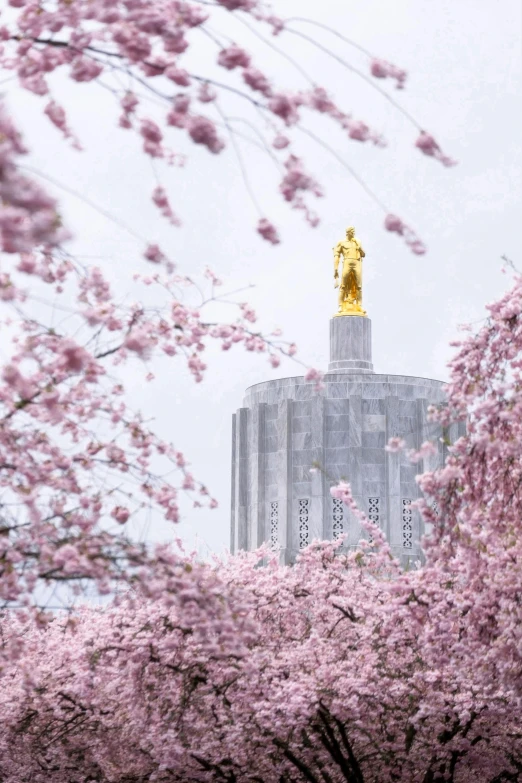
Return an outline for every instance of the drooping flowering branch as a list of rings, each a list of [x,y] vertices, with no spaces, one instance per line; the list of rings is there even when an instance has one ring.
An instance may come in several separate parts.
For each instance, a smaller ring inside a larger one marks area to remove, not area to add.
[[[114,380],[115,368],[135,357],[148,364],[156,353],[184,359],[194,379],[201,382],[206,366],[201,356],[208,341],[218,339],[224,350],[242,343],[248,351],[267,352],[272,366],[277,366],[279,353],[293,354],[293,347],[253,331],[256,315],[248,306],[241,304],[237,321],[226,324],[205,323],[199,306],[187,304],[180,296],[180,287],[197,292],[194,282],[179,273],[156,245],[146,250],[148,260],[163,267],[164,272],[135,279],[164,293],[164,305],[118,305],[100,268],[83,268],[56,247],[64,238],[55,202],[18,169],[17,160],[24,150],[20,137],[4,116],[1,177],[3,200],[0,234],[3,250],[20,256],[16,268],[0,276],[0,299],[12,310],[2,322],[7,327],[15,316],[21,327],[8,362],[2,369],[0,389],[0,481],[3,509],[3,568],[0,574],[0,599],[10,607],[37,606],[48,602],[44,586],[59,583],[81,584],[92,579],[102,593],[112,590],[115,582],[134,580],[142,568],[143,579],[150,579],[154,562],[145,546],[138,546],[121,530],[147,508],[173,523],[179,520],[179,494],[189,492],[195,505],[215,503],[204,486],[193,478],[182,453],[150,430],[140,415],[133,413],[125,401],[123,383]],[[47,311],[35,318],[32,297],[49,287],[66,300],[72,331],[63,333],[46,322]],[[164,191],[159,186],[153,195],[157,205],[169,220],[175,220]],[[206,270],[213,289],[207,299],[216,301],[215,289],[220,282],[214,273]],[[180,475],[178,484],[162,477],[173,470]]]
[[[197,108],[197,104],[220,106],[226,92],[233,93],[257,108],[271,126],[303,127],[302,112],[308,110],[324,114],[340,126],[350,139],[383,145],[382,136],[340,108],[323,87],[312,84],[307,90],[292,92],[273,83],[243,47],[234,42],[223,45],[209,27],[210,21],[231,14],[270,45],[259,30],[268,27],[275,35],[298,34],[319,46],[316,41],[291,27],[294,21],[278,18],[261,4],[228,2],[206,3],[175,2],[165,6],[161,3],[118,1],[108,10],[105,3],[80,1],[56,6],[41,6],[31,0],[15,0],[9,4],[18,10],[16,16],[1,28],[0,65],[15,72],[22,87],[40,96],[50,96],[49,74],[64,70],[74,82],[89,82],[117,71],[123,72],[134,86],[121,96],[121,128],[135,129],[142,137],[144,152],[152,157],[173,160],[164,142],[170,126],[184,130],[193,142],[205,146],[213,153],[221,152],[226,142],[219,135],[216,122]],[[237,80],[222,81],[213,74],[195,74],[183,67],[185,53],[198,46],[198,37],[203,36],[218,48],[216,64],[226,72],[240,75],[245,90],[237,87]],[[403,70],[367,53],[369,75],[363,74],[343,59],[321,46],[328,53],[378,89],[390,101],[390,96],[375,84],[375,79],[393,78],[403,88],[406,75]],[[69,126],[65,109],[52,97],[43,111],[55,126],[78,148],[80,143]],[[162,124],[141,113],[142,102],[139,92],[144,89],[164,100],[168,108]],[[445,165],[453,163],[440,149],[432,136],[422,130],[415,146],[427,155],[437,158]],[[303,195],[317,191],[312,185],[303,188],[299,200],[291,199],[294,205],[299,204],[312,226],[318,221],[303,201]],[[278,231],[266,229],[271,222],[262,214],[257,228],[261,236],[272,243]],[[418,239],[411,243],[403,230],[403,235],[415,253],[423,246]],[[277,129],[274,148],[280,151],[282,135]],[[277,50],[292,61],[287,50]],[[287,162],[297,157],[291,152]],[[122,90],[115,83],[114,92]]]

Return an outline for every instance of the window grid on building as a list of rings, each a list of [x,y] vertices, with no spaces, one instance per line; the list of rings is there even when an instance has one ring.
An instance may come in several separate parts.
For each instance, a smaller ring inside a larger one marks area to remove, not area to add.
[[[332,531],[334,540],[338,539],[344,535],[344,508],[343,501],[337,498],[333,498],[332,521]]]
[[[299,549],[302,549],[308,546],[309,540],[309,499],[299,499]]]
[[[368,500],[368,517],[370,521],[379,526],[380,520],[380,497],[369,497]],[[369,542],[373,544],[373,537],[371,533],[369,535]]]
[[[380,497],[369,497],[368,500],[368,519],[377,525],[379,525],[380,521]]]
[[[411,549],[413,545],[413,523],[412,518],[413,514],[411,506],[413,500],[406,498],[402,498],[402,545],[404,548]]]
[[[278,523],[278,501],[272,501],[270,504],[270,546],[272,550],[276,550],[279,548]]]

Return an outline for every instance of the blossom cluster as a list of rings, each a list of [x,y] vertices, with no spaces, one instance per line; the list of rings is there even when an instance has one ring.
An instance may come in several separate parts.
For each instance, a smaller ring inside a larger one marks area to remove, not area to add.
[[[23,141],[11,122],[1,115],[3,164],[0,168],[0,186],[3,196],[0,218],[6,272],[0,271],[0,299],[5,310],[0,326],[11,328],[14,315],[18,330],[5,348],[8,358],[0,370],[0,479],[4,508],[0,554],[5,567],[0,574],[0,596],[8,606],[24,611],[45,606],[49,589],[57,583],[74,585],[74,593],[91,581],[102,594],[111,591],[116,583],[150,579],[156,562],[144,544],[136,545],[126,530],[150,512],[174,524],[180,519],[180,496],[187,496],[194,505],[217,506],[204,484],[195,479],[182,452],[154,432],[126,401],[124,384],[118,380],[118,366],[137,359],[147,380],[153,378],[149,364],[156,354],[184,362],[196,382],[202,381],[207,367],[203,355],[209,342],[217,340],[225,351],[236,345],[267,356],[272,366],[277,366],[281,354],[293,355],[294,346],[254,329],[256,314],[246,303],[237,303],[237,318],[230,323],[206,324],[200,308],[189,304],[186,297],[199,291],[194,281],[179,273],[157,245],[151,244],[144,255],[160,269],[152,276],[136,276],[136,282],[161,294],[150,309],[142,302],[124,305],[115,296],[102,268],[79,265],[59,247],[66,234],[59,221],[56,203],[18,171],[18,157],[24,153]],[[33,298],[49,289],[67,302],[71,331],[58,332],[52,325],[52,309],[34,317]],[[165,192],[159,185],[153,193],[154,202],[168,220],[177,222]],[[214,291],[221,281],[208,269],[204,276]]]
[[[232,125],[226,118],[226,93],[233,93],[256,111],[275,134],[271,156],[294,144],[288,133],[293,127],[303,128],[305,111],[321,114],[339,126],[348,139],[385,146],[384,136],[343,108],[321,84],[299,90],[289,90],[267,75],[262,62],[258,63],[244,47],[234,41],[223,45],[213,33],[212,23],[224,12],[249,17],[263,38],[263,27],[282,38],[285,34],[285,20],[274,15],[255,0],[222,0],[213,4],[176,0],[166,4],[157,0],[116,0],[108,5],[104,0],[85,0],[42,5],[32,0],[9,0],[13,11],[0,29],[0,66],[14,73],[21,87],[46,100],[43,113],[79,151],[82,145],[68,119],[67,110],[52,94],[51,76],[62,71],[75,83],[95,82],[112,74],[125,76],[127,87],[124,91],[119,80],[113,88],[121,110],[118,125],[139,135],[145,155],[171,163],[184,161],[184,157],[172,152],[166,141],[174,128],[184,133],[194,143],[217,155],[225,148],[225,137],[218,126],[224,122],[228,132],[233,135]],[[54,203],[38,187],[10,169],[12,156],[22,152],[5,110],[0,117],[2,179],[11,213],[5,211],[0,228],[4,248],[11,252],[28,247],[28,241],[60,238],[62,232]],[[304,202],[308,192],[319,196],[321,188],[292,151],[284,164],[287,170],[280,188],[285,200],[302,210],[309,224],[317,226],[318,218]],[[216,46],[216,67],[230,76],[225,82],[212,71],[206,75],[191,73],[189,55],[203,35],[206,45]],[[406,71],[380,58],[368,57],[368,71],[374,79],[393,79],[399,89],[405,87]],[[430,134],[421,130],[414,147],[448,167],[454,163]],[[259,235],[274,245],[278,241],[278,231],[269,218],[262,214],[257,228]],[[167,109],[153,118],[146,107],[147,91]],[[401,232],[413,252],[420,252],[421,244],[402,223]],[[174,225],[180,224],[173,207],[159,207]],[[165,205],[169,197],[161,185],[152,199]],[[33,216],[23,214],[28,207]]]
[[[30,777],[36,783],[52,783],[93,778],[107,783],[123,768],[127,779],[181,781],[355,780],[384,783],[400,780],[452,780],[471,783],[516,779],[521,750],[517,670],[500,684],[488,678],[493,673],[458,636],[489,636],[490,626],[479,628],[464,615],[448,624],[453,601],[469,601],[467,585],[461,580],[448,589],[443,572],[429,566],[422,572],[390,572],[390,555],[375,542],[362,551],[343,552],[340,543],[316,542],[302,552],[293,568],[278,565],[275,555],[263,550],[207,565],[158,547],[156,578],[104,610],[84,607],[72,616],[59,616],[45,629],[25,624],[24,646],[1,691],[0,768],[6,783]],[[4,638],[16,635],[17,620],[4,625]],[[347,486],[337,489],[334,496],[350,499]]]

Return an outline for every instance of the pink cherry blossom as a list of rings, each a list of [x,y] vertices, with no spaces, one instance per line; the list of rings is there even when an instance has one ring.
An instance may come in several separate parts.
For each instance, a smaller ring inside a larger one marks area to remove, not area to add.
[[[255,311],[246,303],[241,303],[240,306],[241,313],[243,318],[248,321],[254,323],[257,319]]]
[[[208,267],[206,267],[204,272],[204,276],[212,282],[212,285],[217,286],[221,286],[222,284],[222,280]]]
[[[187,123],[187,128],[190,136],[193,141],[198,144],[202,144],[208,148],[211,152],[216,153],[220,152],[224,147],[224,142],[218,136],[215,125],[209,119],[202,116],[191,116]]]
[[[404,440],[400,438],[396,437],[391,437],[388,441],[387,445],[385,446],[385,450],[391,453],[395,453],[401,451],[406,445]]]
[[[396,80],[396,89],[403,89],[407,75],[406,71],[403,70],[390,63],[380,59],[372,59],[370,69],[372,75],[377,78],[385,78],[389,77]]]
[[[189,44],[183,33],[179,29],[171,34],[167,33],[164,37],[164,45],[165,51],[180,54],[184,52],[189,46]],[[196,26],[205,20],[200,16],[196,22],[194,14],[191,20],[192,24],[189,26]],[[197,13],[196,8],[193,12]]]
[[[140,132],[144,142],[143,147],[144,151],[152,157],[163,157],[164,153],[161,143],[163,139],[163,135],[158,125],[150,119],[142,119],[140,126]]]
[[[271,221],[270,222],[267,218],[263,218],[259,220],[257,228],[258,233],[265,239],[271,243],[275,245],[280,243],[280,239],[276,228]]]
[[[128,91],[121,100],[120,103],[123,109],[126,113],[130,114],[134,113],[136,109],[139,104],[139,100],[135,94]]]
[[[165,74],[167,77],[178,85],[187,87],[191,84],[191,80],[189,75],[187,71],[179,68],[174,65],[170,65],[165,70]]]
[[[405,229],[403,222],[399,217],[395,215],[390,214],[386,216],[385,222],[385,226],[386,230],[397,233],[402,235]]]
[[[111,516],[120,524],[124,524],[128,521],[130,514],[129,510],[122,506],[116,506],[111,513]]]
[[[17,269],[21,272],[28,274],[34,274],[36,270],[37,263],[34,255],[26,253],[22,253],[20,256],[20,260]]]
[[[305,381],[315,381],[314,390],[318,392],[323,390],[324,386],[322,382],[324,376],[323,372],[315,368],[309,368],[305,374]]]
[[[298,108],[300,101],[294,97],[282,94],[275,94],[268,102],[268,107],[275,115],[279,117],[289,126],[295,124],[299,119]]]
[[[246,83],[252,90],[260,92],[266,97],[270,97],[272,93],[271,85],[269,80],[259,69],[252,67],[246,67],[243,71],[243,78]]]
[[[405,224],[402,219],[397,216],[392,214],[388,214],[385,219],[384,223],[386,230],[397,233],[401,236],[403,236],[406,243],[412,252],[417,255],[422,255],[426,252],[426,248],[424,244],[410,227]]]
[[[216,91],[207,83],[209,82],[205,82],[200,85],[198,90],[197,97],[200,102],[207,103],[214,101],[216,99],[217,95]]]
[[[250,63],[250,57],[246,51],[237,45],[234,44],[221,50],[218,56],[218,64],[229,70],[235,69],[236,67],[247,68]]]
[[[65,110],[54,101],[50,101],[47,105],[44,112],[55,126],[61,131],[65,138],[69,139],[73,142],[73,146],[80,151],[81,147],[76,137],[72,132],[68,125]]]
[[[98,77],[103,72],[103,67],[91,59],[83,56],[78,56],[72,61],[70,74],[72,79],[79,82],[84,82],[91,81]]]
[[[140,358],[147,359],[150,355],[154,341],[147,329],[143,327],[134,327],[129,333],[125,339],[123,345],[130,351],[136,353]]]
[[[272,146],[277,149],[283,149],[287,147],[290,143],[289,139],[283,135],[279,134],[273,139]]]
[[[218,3],[223,6],[230,11],[240,10],[245,11],[250,11],[257,6],[257,0],[218,0]]]
[[[188,112],[190,105],[191,100],[189,95],[184,94],[180,94],[175,96],[172,103],[173,109],[176,113],[185,114]]]
[[[351,124],[349,128],[349,137],[356,140],[362,141],[366,141],[370,136],[370,131],[368,127],[365,123],[359,121]]]
[[[175,214],[172,209],[166,192],[162,186],[157,186],[153,192],[152,197],[153,203],[159,208],[162,215],[169,220],[172,225],[178,226],[182,225],[179,219]],[[147,259],[159,262],[159,257],[158,252],[154,249],[150,250],[150,245],[146,255]]]
[[[299,191],[310,191],[317,196],[321,196],[322,192],[317,182],[304,171],[302,161],[294,155],[290,155],[285,162],[286,173],[280,186],[280,189],[286,201],[294,202]]]
[[[71,340],[66,340],[60,345],[59,352],[61,357],[60,362],[61,367],[68,372],[77,373],[81,372],[85,368],[90,357],[83,347],[76,344]]]
[[[433,137],[428,133],[422,130],[414,145],[428,156],[433,157],[441,162],[444,166],[448,167],[456,165],[456,161],[443,154],[439,146]]]
[[[143,256],[149,261],[153,263],[162,263],[166,258],[157,244],[153,244],[148,246]]]

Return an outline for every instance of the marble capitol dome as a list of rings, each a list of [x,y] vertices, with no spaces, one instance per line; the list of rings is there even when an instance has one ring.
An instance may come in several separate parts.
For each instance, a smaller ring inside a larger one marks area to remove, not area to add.
[[[443,382],[405,375],[378,374],[373,370],[371,322],[362,308],[362,247],[349,227],[346,240],[334,249],[334,271],[342,257],[343,266],[339,288],[339,310],[330,321],[330,362],[320,392],[301,376],[264,381],[247,389],[242,405],[232,417],[232,446],[231,551],[251,550],[268,541],[280,554],[281,562],[292,563],[299,551],[315,539],[332,539],[346,534],[345,547],[353,547],[366,534],[348,508],[330,495],[330,487],[342,479],[349,482],[358,507],[382,528],[394,552],[404,564],[422,559],[420,541],[424,531],[421,517],[411,504],[421,495],[414,476],[441,465],[446,455],[444,442],[457,440],[464,425],[454,425],[444,434],[439,425],[427,422],[427,406],[444,402]],[[438,452],[413,466],[404,452],[386,452],[385,445],[391,437],[403,438],[408,448],[417,448],[428,439],[438,444]]]

